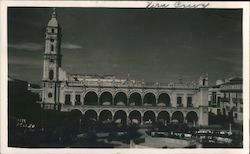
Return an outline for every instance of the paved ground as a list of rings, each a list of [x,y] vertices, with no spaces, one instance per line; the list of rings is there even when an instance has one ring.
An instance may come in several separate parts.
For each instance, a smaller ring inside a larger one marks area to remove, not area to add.
[[[116,148],[161,148],[165,147],[170,148],[181,148],[189,146],[189,142],[185,140],[177,139],[168,138],[160,137],[152,137],[146,134],[145,129],[140,129],[139,131],[145,138],[145,143],[135,144],[132,140],[129,145],[120,141],[114,141],[108,142],[108,140],[104,140],[105,143],[114,144]]]

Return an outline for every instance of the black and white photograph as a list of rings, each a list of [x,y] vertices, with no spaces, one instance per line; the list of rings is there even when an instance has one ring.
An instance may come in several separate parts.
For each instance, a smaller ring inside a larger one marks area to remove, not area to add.
[[[243,149],[245,140],[243,130],[246,120],[244,114],[248,110],[244,108],[245,92],[243,78],[244,53],[243,8],[209,8],[210,3],[201,2],[196,8],[168,8],[168,4],[164,4],[156,2],[147,2],[144,7],[109,7],[23,6],[7,6],[7,33],[7,113],[7,146],[11,148],[46,149],[107,149],[189,149]]]

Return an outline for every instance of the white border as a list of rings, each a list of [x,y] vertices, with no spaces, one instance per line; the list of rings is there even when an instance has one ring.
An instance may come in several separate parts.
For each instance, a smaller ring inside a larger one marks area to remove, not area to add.
[[[133,8],[145,8],[149,2],[145,1],[2,1],[1,4],[1,22],[0,20],[1,26],[0,32],[1,36],[1,48],[0,53],[1,63],[0,68],[1,72],[0,81],[1,89],[0,94],[1,110],[0,115],[1,119],[1,136],[1,144],[0,153],[67,153],[99,153],[97,154],[110,153],[120,154],[133,153],[138,154],[145,153],[155,153],[159,154],[172,153],[178,154],[183,153],[191,153],[198,154],[202,153],[206,154],[208,153],[219,154],[223,153],[230,154],[243,154],[249,153],[249,42],[249,2],[209,2],[210,4],[208,8],[243,8],[243,71],[243,99],[244,105],[243,109],[244,114],[243,115],[244,119],[243,132],[244,136],[243,137],[243,149],[232,149],[234,148],[226,149],[219,148],[203,149],[84,149],[69,149],[65,148],[59,149],[54,149],[44,148],[38,149],[16,148],[11,148],[7,147],[7,78],[8,80],[7,71],[7,65],[8,67],[7,58],[7,7],[15,6],[26,7],[92,7],[117,7],[124,8],[128,7]],[[157,3],[162,4],[167,3],[173,5],[176,1],[156,1]],[[193,3],[197,4],[206,2],[187,2],[186,0],[185,4]]]

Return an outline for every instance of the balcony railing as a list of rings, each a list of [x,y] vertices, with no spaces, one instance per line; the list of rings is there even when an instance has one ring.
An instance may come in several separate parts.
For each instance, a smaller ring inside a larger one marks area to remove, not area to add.
[[[181,110],[184,109],[184,110],[188,109],[193,110],[193,109],[197,109],[200,107],[188,107],[190,108],[184,107],[170,107],[164,106],[166,107],[160,106],[144,106],[146,105],[140,106],[126,106],[110,105],[68,105],[62,104],[62,108],[75,108],[96,109],[102,108],[119,109],[146,109],[148,110],[153,109],[151,110],[158,109],[177,109],[177,108]]]
[[[221,102],[230,102],[230,99],[228,98],[221,98]]]
[[[241,98],[234,98],[232,99],[233,103],[241,103],[242,104],[243,103],[243,99]]]
[[[67,84],[69,86],[86,86],[103,87],[124,87],[147,88],[165,88],[167,89],[172,88],[176,88],[197,89],[198,87],[197,85],[191,84],[167,84],[151,83],[152,84],[144,83],[145,84],[134,82],[113,82],[91,81],[68,81]]]
[[[186,105],[188,106],[186,107],[191,108],[195,106],[191,103]]]
[[[75,104],[76,105],[80,105],[83,104],[79,101],[76,101]]]
[[[178,103],[176,107],[180,108],[184,106],[181,102],[179,105]]]

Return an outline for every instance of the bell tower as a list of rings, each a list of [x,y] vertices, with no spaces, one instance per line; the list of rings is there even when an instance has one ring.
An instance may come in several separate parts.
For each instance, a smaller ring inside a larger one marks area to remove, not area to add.
[[[47,25],[45,35],[45,46],[44,61],[43,80],[56,81],[58,80],[58,68],[61,67],[61,62],[62,56],[60,51],[61,37],[61,28],[58,23],[57,18],[56,11],[57,10],[53,9],[52,17],[51,18]]]
[[[60,48],[61,42],[61,28],[58,22],[55,8],[54,7],[51,18],[48,23],[46,27],[45,38],[45,48],[44,55],[43,76],[43,102],[46,103],[58,103],[59,99],[59,83],[60,85],[59,78],[59,68],[61,67],[62,57]]]

